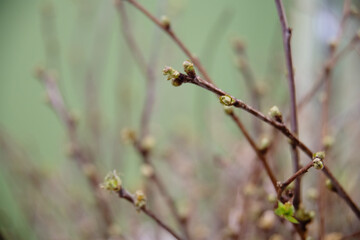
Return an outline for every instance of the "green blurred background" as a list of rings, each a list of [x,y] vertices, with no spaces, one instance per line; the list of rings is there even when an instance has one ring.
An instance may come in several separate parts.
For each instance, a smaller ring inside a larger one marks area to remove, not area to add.
[[[68,178],[66,182],[76,190],[78,183],[73,167],[66,155],[67,141],[64,128],[54,113],[45,102],[44,89],[35,76],[35,67],[42,66],[54,70],[59,78],[58,82],[69,108],[79,119],[81,140],[89,147],[98,149],[97,159],[102,176],[110,169],[119,169],[128,187],[134,189],[141,185],[140,174],[138,170],[140,162],[135,152],[120,141],[120,130],[125,127],[138,128],[144,99],[145,82],[122,35],[120,20],[112,0],[0,0],[0,127],[5,140],[11,142],[20,158],[32,160],[24,168],[32,166],[49,176],[53,174]],[[148,10],[158,17],[166,14],[171,20],[172,28],[193,53],[199,57],[218,86],[247,101],[249,97],[243,80],[235,66],[231,40],[237,36],[245,41],[250,64],[254,68],[257,80],[265,85],[269,95],[265,97],[261,111],[266,112],[272,105],[287,106],[287,88],[279,23],[273,1],[235,0],[169,0],[141,1]],[[189,85],[173,88],[160,73],[165,64],[180,69],[186,57],[172,41],[137,10],[125,4],[135,38],[145,56],[156,72],[156,101],[150,130],[156,139],[158,156],[173,144],[171,137],[181,135],[189,145],[193,144],[205,149],[211,149],[205,159],[215,154],[226,154],[229,144],[239,136],[233,134],[237,129],[223,115],[216,99],[201,89]],[[293,40],[295,65],[299,78],[298,90],[300,97],[313,80],[307,76],[313,75],[322,59],[326,49],[320,45],[325,41],[314,34],[321,21],[317,19],[322,11],[329,14],[330,20],[325,17],[325,38],[331,38],[331,19],[340,19],[342,1],[285,1],[288,9],[289,21],[294,30]],[[37,239],[17,200],[23,191],[22,179],[7,162],[11,159],[4,149],[1,154],[0,183],[0,225],[22,239]],[[349,94],[340,101],[357,102],[358,82],[355,88],[344,88]],[[247,125],[251,124],[252,118],[243,113]],[[199,156],[195,150],[188,154],[195,159]],[[304,132],[304,138],[312,139]],[[348,63],[356,56],[351,56]]]

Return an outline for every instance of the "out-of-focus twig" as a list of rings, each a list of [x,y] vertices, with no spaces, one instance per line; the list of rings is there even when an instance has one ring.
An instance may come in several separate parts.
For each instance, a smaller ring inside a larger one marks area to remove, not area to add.
[[[71,156],[79,166],[83,173],[87,179],[91,187],[95,201],[105,224],[104,233],[103,233],[105,237],[108,236],[108,228],[113,225],[113,217],[111,211],[107,202],[103,195],[99,190],[99,186],[100,182],[98,174],[95,168],[94,161],[86,153],[81,146],[78,138],[76,126],[77,126],[76,119],[71,115],[66,106],[61,93],[58,87],[56,82],[56,78],[51,74],[45,70],[39,69],[37,73],[38,77],[44,85],[45,87],[48,99],[53,109],[58,116],[61,121],[64,125],[66,129],[70,145],[70,152]]]

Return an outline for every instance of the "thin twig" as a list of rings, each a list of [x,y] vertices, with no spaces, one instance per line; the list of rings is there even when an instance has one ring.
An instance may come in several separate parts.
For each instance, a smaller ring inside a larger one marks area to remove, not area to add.
[[[309,162],[308,164],[300,169],[285,181],[284,182],[280,184],[278,195],[279,196],[281,196],[281,193],[285,190],[287,186],[293,182],[295,180],[300,177],[304,174],[312,167],[313,167],[313,162]]]
[[[153,22],[158,26],[173,39],[173,40],[193,63],[197,67],[199,71],[203,76],[205,80],[211,83],[213,82],[205,69],[198,58],[192,54],[189,50],[178,37],[172,30],[171,27],[168,27],[165,25],[155,17],[147,10],[140,4],[137,1],[133,0],[126,0],[130,3],[140,11],[144,14]]]
[[[169,233],[174,237],[179,240],[182,240],[182,238],[172,229],[165,223],[154,213],[145,206],[141,208],[140,209],[140,210],[152,219],[161,227]],[[124,199],[126,200],[135,206],[135,199],[133,195],[123,188],[121,188],[117,193],[119,197]]]
[[[294,71],[292,59],[291,42],[292,30],[289,28],[285,12],[283,5],[282,0],[275,0],[276,5],[281,25],[283,42],[285,55],[287,70],[288,71],[287,76],[289,89],[290,99],[290,124],[292,132],[298,137],[298,123],[297,116],[296,95],[296,91],[294,75]],[[301,178],[296,178],[294,193],[294,198],[293,203],[295,208],[298,209],[299,205],[301,202]],[[291,152],[293,163],[293,172],[297,172],[300,168],[299,161],[299,152],[297,148],[295,143],[291,143]]]

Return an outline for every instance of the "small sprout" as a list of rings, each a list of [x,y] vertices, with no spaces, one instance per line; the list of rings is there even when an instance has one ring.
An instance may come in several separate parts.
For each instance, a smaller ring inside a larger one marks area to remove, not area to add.
[[[139,211],[144,208],[146,207],[146,197],[142,190],[137,190],[135,193],[135,206],[137,210],[138,211]]]
[[[172,80],[176,79],[180,77],[180,73],[172,68],[173,67],[166,66],[163,70],[163,75],[166,76],[167,76],[167,80]]]
[[[313,154],[313,159],[318,158],[321,160],[324,160],[325,158],[325,152],[317,152]]]
[[[265,136],[261,138],[260,142],[259,149],[262,153],[266,153],[266,152],[271,144],[271,142],[269,138]]]
[[[230,96],[228,95],[224,95],[219,97],[220,103],[221,103],[226,106],[231,106],[235,104],[236,100]]]
[[[230,115],[233,114],[234,111],[232,106],[224,106],[224,110],[226,114]]]
[[[270,230],[274,227],[276,220],[276,216],[275,216],[273,211],[269,210],[267,210],[262,214],[257,223],[257,226],[262,229],[265,230]]]
[[[271,107],[268,114],[274,119],[279,122],[282,122],[282,114],[277,106],[273,106],[272,109]]]
[[[329,148],[332,147],[335,141],[333,137],[331,136],[326,136],[322,139],[324,140],[322,141],[325,148]]]
[[[331,191],[336,192],[336,189],[333,184],[331,180],[330,179],[326,179],[325,184],[327,188]]]
[[[313,165],[315,169],[319,170],[323,169],[324,165],[321,159],[320,158],[316,158],[314,159],[313,160]]]
[[[151,151],[154,147],[156,142],[154,138],[152,136],[148,135],[149,136],[146,136],[142,139],[141,144],[141,148],[146,151]]]
[[[196,73],[194,68],[194,64],[189,61],[184,61],[183,64],[184,70],[188,76],[194,78],[196,77]]]
[[[143,164],[142,164],[140,168],[140,170],[143,176],[147,177],[148,178],[152,177],[154,175],[154,171],[153,167],[149,164],[145,164],[147,163]]]
[[[113,170],[113,171],[108,173],[105,178],[103,184],[100,185],[100,187],[110,191],[116,191],[116,192],[121,190],[122,186],[122,182],[116,171],[117,170]]]
[[[286,202],[284,205],[282,202],[278,201],[278,205],[277,209],[274,210],[275,214],[286,219],[287,220],[293,223],[299,224],[297,223],[299,223],[297,219],[294,218],[295,209],[291,202]]]
[[[161,17],[161,22],[163,26],[166,30],[169,30],[171,26],[170,19],[166,16],[165,15]]]
[[[124,128],[121,132],[121,138],[124,143],[133,143],[136,139],[136,132],[132,129],[128,128]]]

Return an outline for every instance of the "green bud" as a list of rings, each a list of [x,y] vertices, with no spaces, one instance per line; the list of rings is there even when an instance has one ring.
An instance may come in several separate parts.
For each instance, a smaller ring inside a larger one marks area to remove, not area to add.
[[[151,151],[154,147],[156,142],[154,138],[153,137],[148,135],[149,136],[144,137],[141,142],[141,146],[143,150],[147,151]]]
[[[134,203],[137,210],[138,211],[142,210],[141,209],[146,207],[146,197],[142,190],[137,190],[135,193],[135,201]]]
[[[104,180],[104,183],[100,185],[100,187],[110,191],[120,191],[122,186],[122,182],[116,171],[117,170],[113,170],[113,172],[109,172],[106,176]]]
[[[271,107],[268,114],[277,121],[282,121],[282,114],[277,106],[273,106],[272,109]]]
[[[320,158],[316,158],[314,159],[313,160],[313,165],[315,169],[319,170],[323,169],[324,166],[322,160]]]
[[[323,160],[325,157],[325,152],[324,152],[320,151],[322,152],[317,152],[313,154],[313,159],[318,158],[321,160]]]
[[[260,141],[259,150],[264,153],[265,152],[266,152],[269,147],[271,143],[270,139],[268,137],[264,136],[265,137],[262,137]]]
[[[167,80],[171,80],[176,79],[180,77],[180,73],[172,68],[173,67],[166,66],[163,70],[163,72],[162,70],[164,76],[167,76]]]
[[[170,23],[170,19],[166,16],[162,16],[161,18],[161,22],[163,26],[166,30],[169,30],[171,25]]]
[[[184,70],[188,76],[193,78],[196,77],[196,73],[194,68],[194,64],[189,61],[184,61],[183,64]]]
[[[226,106],[232,106],[236,101],[235,99],[228,95],[224,95],[219,97],[220,103],[221,103]]]

